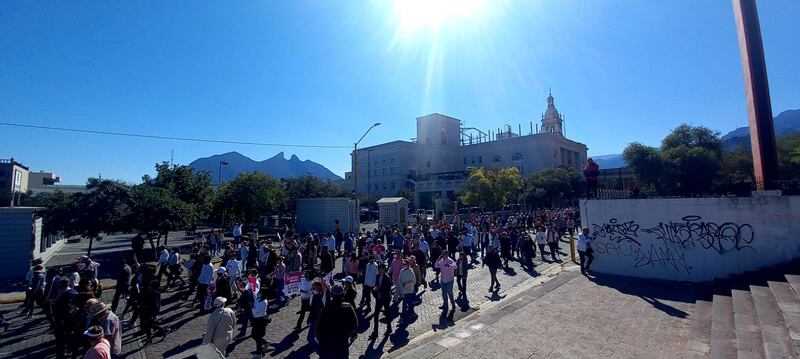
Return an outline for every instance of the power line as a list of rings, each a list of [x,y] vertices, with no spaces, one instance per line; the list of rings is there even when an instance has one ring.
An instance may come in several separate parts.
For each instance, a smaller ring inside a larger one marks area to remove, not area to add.
[[[59,131],[105,135],[156,139],[198,142],[232,144],[262,146],[287,147],[312,148],[347,149],[351,146],[331,145],[290,144],[270,143],[221,140],[200,138],[178,137],[119,132],[70,128],[22,124],[4,122],[0,122],[0,125],[15,127],[39,129]]]

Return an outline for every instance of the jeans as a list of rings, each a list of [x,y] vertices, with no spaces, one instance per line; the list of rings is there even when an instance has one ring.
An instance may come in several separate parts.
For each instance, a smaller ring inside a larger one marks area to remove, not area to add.
[[[451,304],[452,303],[455,308],[455,306],[453,292],[453,281],[448,281],[450,282],[442,282],[441,284],[441,288],[443,303],[443,307],[447,308],[448,306],[448,297]]]
[[[360,303],[360,305],[364,305],[369,308],[371,305],[372,286],[369,286],[365,284],[363,285],[362,286],[362,295]]]
[[[466,293],[467,287],[467,276],[465,275],[461,276],[456,277],[457,282],[459,291],[465,293]]]
[[[500,287],[500,284],[498,279],[497,278],[497,269],[490,268],[489,270],[491,279],[490,282],[490,289],[494,288],[495,284],[497,286],[495,287]]]
[[[578,251],[580,262],[581,271],[582,273],[589,270],[591,264],[593,260],[593,254],[585,251]]]
[[[551,253],[551,257],[553,261],[556,261],[558,258],[558,242],[549,242],[548,245],[549,248]]]
[[[542,261],[545,261],[545,244],[537,244],[538,247],[541,254],[541,257]]]

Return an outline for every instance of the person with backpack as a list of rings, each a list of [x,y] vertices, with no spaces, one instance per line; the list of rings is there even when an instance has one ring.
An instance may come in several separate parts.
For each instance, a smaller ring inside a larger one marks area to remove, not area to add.
[[[315,327],[315,332],[319,345],[318,355],[320,359],[349,358],[349,343],[356,338],[358,326],[358,319],[355,311],[351,303],[344,300],[345,293],[345,289],[338,285],[334,285],[331,290],[331,301],[321,313]]]

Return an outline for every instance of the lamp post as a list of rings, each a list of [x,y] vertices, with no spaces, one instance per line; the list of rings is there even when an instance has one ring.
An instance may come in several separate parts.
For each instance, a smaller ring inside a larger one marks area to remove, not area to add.
[[[228,165],[228,162],[220,160],[219,162],[218,177],[218,188],[221,184],[221,169],[223,165]]]
[[[353,194],[359,208],[360,208],[360,204],[358,200],[358,190],[357,185],[358,173],[357,150],[357,146],[372,129],[380,125],[382,123],[377,122],[367,129],[365,133],[364,133],[359,140],[354,143],[353,160],[353,175],[354,181]]]

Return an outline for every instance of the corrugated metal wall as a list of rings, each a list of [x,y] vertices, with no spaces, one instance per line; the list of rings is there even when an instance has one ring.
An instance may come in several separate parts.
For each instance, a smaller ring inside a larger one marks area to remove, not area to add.
[[[354,201],[346,198],[317,198],[313,199],[301,199],[297,200],[297,231],[302,232],[310,231],[321,232],[331,232],[335,231],[335,220],[339,220],[342,232],[353,231],[355,232],[359,226],[357,208]]]
[[[0,213],[0,278],[24,277],[28,270],[34,244],[33,239],[33,216],[31,212],[13,213]]]

